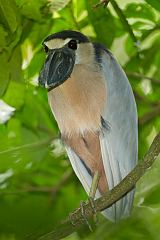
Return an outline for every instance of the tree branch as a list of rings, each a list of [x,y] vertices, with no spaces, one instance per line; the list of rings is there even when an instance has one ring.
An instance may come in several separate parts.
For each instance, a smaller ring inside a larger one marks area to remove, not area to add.
[[[96,8],[102,5],[105,7],[107,7],[108,4],[110,0],[101,0],[100,2],[94,5],[94,8]]]
[[[141,117],[139,119],[139,125],[143,125],[147,123],[157,116],[160,115],[160,105],[156,105],[158,106],[153,107],[151,111],[149,112],[148,112]]]
[[[142,79],[143,78],[149,80],[154,83],[160,85],[160,79],[154,79],[156,78],[146,76],[137,72],[127,72],[127,75],[133,77],[139,78]]]
[[[133,90],[134,95],[137,101],[139,101],[143,102],[143,103],[148,105],[149,106],[154,107],[158,105],[160,105],[160,102],[152,101],[151,101],[145,96],[140,94],[135,90]]]
[[[111,3],[115,11],[119,17],[123,25],[129,34],[135,44],[137,43],[137,38],[135,36],[133,31],[126,18],[123,12],[120,8],[115,0],[110,0]]]
[[[147,169],[151,167],[155,160],[158,156],[160,152],[160,133],[154,138],[153,142],[146,155],[144,156],[143,161],[140,161],[138,165],[122,180],[119,184],[106,194],[98,199],[97,198],[94,202],[95,206],[97,212],[105,209],[109,207],[118,200],[122,197],[134,187],[135,187],[136,182],[143,176]],[[70,215],[71,217],[67,217],[63,222],[52,231],[40,237],[36,235],[35,234],[31,236],[31,235],[26,239],[35,240],[37,239],[42,240],[58,240],[67,236],[74,232],[84,224],[85,222],[81,214],[81,210],[82,209],[78,208]],[[93,216],[93,212],[92,207],[87,201],[84,205],[84,211],[87,218]],[[71,219],[72,217],[72,222],[71,224]]]
[[[137,39],[134,34],[131,27],[130,26],[125,16],[120,8],[116,2],[117,1],[111,0],[101,0],[100,2],[95,5],[94,4],[94,8],[98,7],[102,5],[105,7],[107,7],[108,3],[110,2],[112,5],[115,11],[119,17],[123,25],[131,37],[134,42],[137,43]]]

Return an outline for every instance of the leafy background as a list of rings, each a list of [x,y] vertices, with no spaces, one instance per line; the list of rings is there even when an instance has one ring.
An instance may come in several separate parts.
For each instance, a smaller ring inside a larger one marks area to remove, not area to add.
[[[87,35],[94,41],[102,42],[113,52],[127,73],[135,95],[138,108],[139,120],[139,160],[144,155],[156,134],[160,129],[160,5],[159,0],[134,1],[126,0],[111,0],[107,8],[101,6],[94,8],[98,1],[76,0],[33,0],[0,0],[0,99],[16,109],[8,121],[0,124],[0,240],[23,240],[26,235],[35,232],[46,232],[50,230],[73,209],[79,206],[80,200],[86,199],[86,195],[75,175],[72,171],[69,161],[59,140],[59,130],[48,105],[46,91],[36,85],[38,74],[45,58],[41,43],[44,38],[51,33],[66,29],[78,30]],[[157,161],[151,170],[138,182],[134,206],[131,217],[116,224],[110,222],[99,216],[100,225],[91,233],[85,226],[78,232],[66,238],[71,240],[88,239],[149,239],[160,240],[160,161]]]

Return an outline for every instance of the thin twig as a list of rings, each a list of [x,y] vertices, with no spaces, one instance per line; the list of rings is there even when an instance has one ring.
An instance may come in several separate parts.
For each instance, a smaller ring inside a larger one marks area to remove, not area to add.
[[[138,93],[137,91],[133,90],[134,95],[137,101],[140,101],[144,103],[142,104],[145,104],[149,106],[154,107],[160,105],[160,100],[159,102],[155,101],[151,101],[145,96]]]
[[[145,75],[141,74],[137,72],[127,72],[127,75],[133,77],[134,77],[138,78],[143,79],[141,78],[149,80],[156,84],[160,85],[160,79],[152,78],[154,77],[149,77]]]
[[[101,0],[100,2],[94,5],[94,8],[96,8],[102,5],[105,7],[107,7],[108,4],[110,0]]]
[[[109,207],[114,203],[117,201],[134,187],[136,183],[152,165],[158,156],[160,152],[160,132],[155,138],[153,142],[146,155],[144,156],[143,161],[140,161],[138,165],[114,188],[102,197],[94,201],[95,209],[97,211],[101,211]],[[48,233],[39,237],[35,235],[30,236],[28,240],[58,240],[67,236],[74,232],[84,224],[84,219],[82,216],[80,207],[72,213],[72,224],[70,217],[69,217],[65,220],[51,232]],[[94,213],[92,207],[89,202],[86,202],[83,207],[85,215],[87,218],[92,217]]]
[[[131,37],[133,41],[134,42],[136,47],[138,48],[138,44],[137,44],[138,42],[136,36],[135,36],[133,31],[126,18],[123,12],[115,0],[101,0],[100,2],[95,5],[94,4],[94,8],[98,7],[102,5],[105,7],[107,6],[109,2],[110,2],[122,23],[124,27],[127,31]]]
[[[31,143],[18,146],[13,147],[9,149],[0,151],[0,155],[3,154],[9,153],[22,150],[22,149],[33,148],[39,147],[47,144],[56,138],[51,137],[53,138],[49,138],[44,140]]]
[[[119,6],[118,5],[116,1],[114,0],[110,0],[111,3],[115,11],[119,17],[123,25],[133,40],[134,43],[137,43],[137,39],[134,34],[134,32],[133,32],[131,27],[128,22],[123,12]]]
[[[143,125],[149,122],[154,118],[158,116],[160,116],[160,105],[156,105],[158,106],[153,107],[151,111],[149,112],[148,112],[141,117],[139,119],[139,125]]]

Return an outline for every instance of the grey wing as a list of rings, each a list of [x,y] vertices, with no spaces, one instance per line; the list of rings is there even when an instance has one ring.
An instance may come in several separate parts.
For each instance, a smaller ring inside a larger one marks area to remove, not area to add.
[[[120,66],[117,62],[113,57],[111,53],[103,49],[103,52],[101,60],[101,68],[103,72],[107,97],[104,112],[102,115],[104,122],[109,125],[110,129],[106,131],[104,126],[100,135],[100,141],[102,157],[106,175],[108,180],[109,188],[112,189],[116,185],[133,169],[136,164],[137,159],[138,143],[137,118],[137,112],[136,105],[132,90],[128,80],[124,72]],[[124,197],[112,206],[112,220],[116,221],[120,218],[128,216],[132,207],[133,200],[134,194],[134,189]],[[110,218],[108,214],[106,209],[103,214]]]

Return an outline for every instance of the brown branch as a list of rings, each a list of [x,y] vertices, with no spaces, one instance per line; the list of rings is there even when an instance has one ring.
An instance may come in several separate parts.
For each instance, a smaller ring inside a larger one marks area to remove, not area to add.
[[[154,138],[153,142],[146,155],[144,156],[143,161],[140,161],[138,165],[123,179],[120,183],[105,195],[98,199],[94,201],[94,203],[96,211],[101,211],[109,207],[123,196],[135,186],[137,181],[143,176],[147,169],[151,167],[155,160],[158,156],[160,152],[160,133]],[[34,234],[34,235],[27,237],[27,239],[32,240],[58,240],[63,238],[69,235],[74,232],[84,224],[85,222],[82,216],[80,207],[72,213],[72,224],[71,221],[71,217],[67,217],[63,222],[52,231],[40,237]],[[90,203],[86,202],[84,206],[84,211],[87,218],[93,216],[93,211],[91,206]]]
[[[146,76],[137,72],[127,72],[127,75],[133,77],[140,78],[140,79],[144,78],[142,79],[147,79],[151,81],[156,84],[160,85],[160,79],[154,79],[156,78]]]
[[[139,94],[137,91],[133,90],[134,95],[137,101],[140,101],[150,106],[154,106],[152,107],[159,105],[160,103],[156,102],[153,102],[151,101],[143,95]]]
[[[100,2],[94,5],[94,8],[96,8],[102,5],[105,7],[107,7],[108,4],[110,0],[100,0]]]
[[[149,112],[148,112],[141,117],[139,119],[139,125],[143,125],[147,123],[153,119],[154,118],[158,116],[159,115],[160,117],[160,105],[156,105],[158,106],[153,107],[151,111]]]

